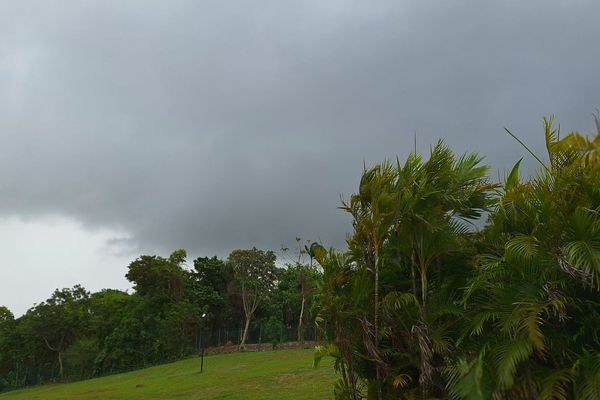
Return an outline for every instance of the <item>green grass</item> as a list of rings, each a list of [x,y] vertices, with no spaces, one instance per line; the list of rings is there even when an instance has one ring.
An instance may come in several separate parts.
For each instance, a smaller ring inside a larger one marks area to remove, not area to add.
[[[333,383],[335,379],[332,364],[326,360],[316,369],[312,369],[313,350],[282,350],[278,351],[237,353],[204,357],[204,373],[199,373],[199,359],[195,358],[121,374],[72,383],[47,385],[0,394],[0,400],[34,399],[53,400],[73,399],[77,400],[166,399],[299,399],[333,399]]]

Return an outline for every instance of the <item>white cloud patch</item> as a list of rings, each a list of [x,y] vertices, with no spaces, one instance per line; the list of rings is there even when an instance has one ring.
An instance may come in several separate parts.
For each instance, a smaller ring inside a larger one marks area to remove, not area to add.
[[[54,289],[69,287],[79,283],[89,290],[96,291],[106,287],[125,289],[130,287],[129,283],[124,277],[128,263],[137,256],[131,248],[114,247],[114,239],[124,237],[123,233],[104,229],[90,231],[74,220],[56,216],[25,220],[14,217],[0,219],[0,240],[2,251],[0,251],[0,305],[5,305],[17,315],[22,314],[36,302],[46,300]]]

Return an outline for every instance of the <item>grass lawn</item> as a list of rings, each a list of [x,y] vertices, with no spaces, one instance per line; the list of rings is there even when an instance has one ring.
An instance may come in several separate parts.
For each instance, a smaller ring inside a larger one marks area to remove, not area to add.
[[[207,356],[204,361],[204,373],[199,373],[199,359],[195,358],[121,374],[72,383],[47,385],[0,394],[0,400],[34,399],[53,400],[75,399],[82,400],[138,399],[265,399],[333,399],[333,383],[335,379],[331,360],[324,360],[316,370],[312,368],[313,350],[286,350],[259,352],[236,353]]]

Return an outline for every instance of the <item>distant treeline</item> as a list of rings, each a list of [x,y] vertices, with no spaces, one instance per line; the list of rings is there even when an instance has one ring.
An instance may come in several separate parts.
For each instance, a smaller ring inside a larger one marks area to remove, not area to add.
[[[274,252],[255,249],[233,251],[227,260],[204,257],[194,259],[192,269],[185,266],[186,252],[178,249],[167,258],[156,256],[141,256],[130,264],[126,276],[134,285],[135,294],[109,289],[91,294],[80,286],[55,291],[49,299],[33,307],[18,319],[5,307],[0,307],[0,391],[40,383],[80,379],[129,370],[196,354],[200,346],[213,346],[230,342],[243,348],[246,342],[274,342],[313,339],[315,335],[316,300],[317,286],[323,275],[311,263],[302,261],[311,249],[299,240],[294,259],[283,268],[276,267]]]

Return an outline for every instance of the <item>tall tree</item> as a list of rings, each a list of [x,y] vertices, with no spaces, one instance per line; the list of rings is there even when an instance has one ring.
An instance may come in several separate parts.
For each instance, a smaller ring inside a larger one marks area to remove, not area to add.
[[[288,310],[285,311],[296,313],[296,322],[297,340],[300,344],[304,342],[304,333],[305,329],[304,324],[307,315],[315,304],[312,300],[317,287],[317,283],[322,277],[320,273],[316,268],[313,263],[315,255],[315,250],[320,244],[306,240],[307,245],[303,245],[301,237],[296,237],[295,257],[287,257],[285,264],[285,268],[281,273],[279,285],[279,290],[282,297],[283,306]],[[282,250],[285,254],[290,248],[283,247]],[[309,263],[306,263],[306,255],[309,259]]]
[[[380,273],[383,261],[382,254],[384,243],[393,224],[393,206],[394,193],[392,188],[394,173],[392,164],[385,162],[364,171],[359,186],[359,192],[351,197],[349,202],[343,202],[341,208],[351,214],[353,218],[354,235],[349,241],[350,246],[354,248],[357,258],[366,269],[373,274],[373,319],[371,324],[365,319],[363,325],[365,329],[365,339],[373,342],[373,346],[366,346],[370,351],[369,356],[375,361],[377,398],[382,400],[382,365],[379,345],[380,313]]]
[[[227,261],[234,272],[234,276],[239,286],[240,294],[242,299],[245,321],[242,337],[240,343],[240,349],[245,347],[250,324],[253,316],[260,303],[272,292],[275,286],[276,274],[275,265],[276,257],[273,251],[265,251],[254,248],[245,250],[235,250],[231,252]]]
[[[291,264],[279,270],[278,290],[283,311],[284,323],[288,326],[296,325],[297,338],[298,342],[302,343],[304,339],[306,327],[306,322],[314,323],[314,316],[313,309],[315,305],[315,295],[319,281],[322,277],[321,273],[313,266],[302,264]]]
[[[178,301],[182,300],[184,296],[185,276],[182,266],[186,258],[186,250],[180,249],[175,251],[166,259],[162,257],[154,255],[152,256],[144,255],[130,263],[126,277],[130,281],[134,283],[134,287],[137,293],[142,296],[149,295],[170,300]]]
[[[86,321],[89,317],[87,305],[89,294],[82,286],[77,285],[70,289],[56,290],[49,299],[35,306],[27,312],[24,319],[21,323],[21,329],[25,332],[27,337],[39,340],[51,351],[55,354],[58,363],[60,380],[64,379],[64,352],[76,339],[86,325]]]
[[[0,391],[8,387],[12,384],[2,377],[11,371],[15,368],[14,352],[16,350],[13,348],[15,344],[13,338],[15,326],[15,321],[13,313],[6,306],[0,306]]]
[[[479,218],[490,204],[490,195],[496,187],[489,183],[486,176],[487,167],[480,164],[481,158],[473,154],[457,156],[441,142],[432,147],[428,160],[412,153],[404,164],[385,162],[364,170],[358,192],[342,205],[342,209],[352,215],[354,231],[348,240],[349,252],[357,270],[350,282],[356,304],[354,330],[362,332],[359,338],[349,335],[354,347],[352,351],[341,351],[345,355],[360,354],[361,360],[348,360],[348,366],[367,362],[374,374],[364,373],[369,389],[369,398],[379,399],[396,395],[394,385],[402,385],[427,398],[429,387],[440,374],[439,361],[448,355],[448,331],[458,320],[449,314],[457,312],[444,304],[453,292],[445,289],[459,273],[443,273],[453,263],[462,265],[465,261],[455,255],[469,253],[467,242],[469,234],[465,221]],[[397,365],[394,355],[403,353],[406,360]],[[444,393],[437,383],[434,389],[435,393]],[[328,272],[324,265],[326,282]],[[339,343],[338,347],[348,345]]]
[[[203,326],[213,329],[224,327],[228,320],[231,313],[228,302],[228,288],[233,278],[231,270],[224,261],[215,256],[213,257],[199,257],[194,260],[194,269],[191,273],[189,296],[192,301],[206,316],[203,322]]]

